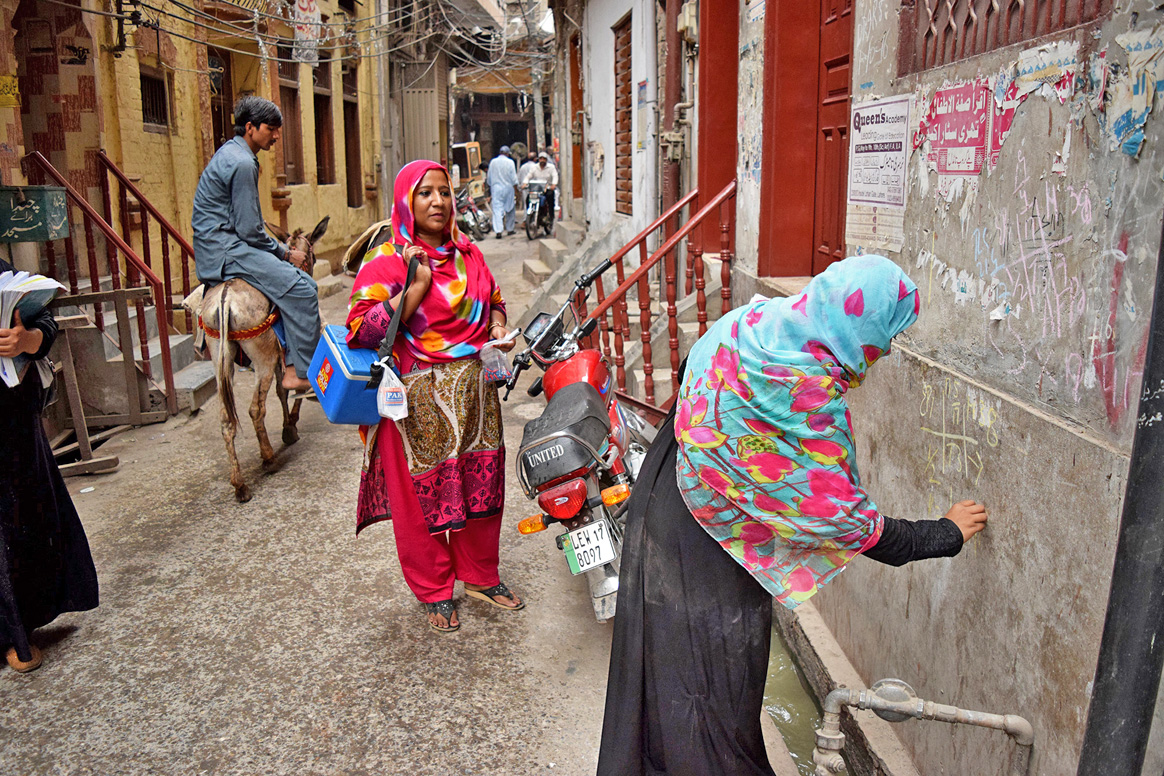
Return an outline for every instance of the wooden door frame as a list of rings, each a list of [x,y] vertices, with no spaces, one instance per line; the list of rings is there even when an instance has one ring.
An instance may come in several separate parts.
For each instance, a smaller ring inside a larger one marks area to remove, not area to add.
[[[569,91],[571,116],[568,121],[571,133],[571,199],[581,199],[585,197],[584,179],[585,119],[586,113],[584,83],[582,76],[582,66],[583,58],[581,32],[576,32],[569,38],[569,52],[570,80]],[[574,143],[574,129],[577,125],[578,142]]]
[[[816,169],[821,8],[816,0],[768,0],[765,16],[763,139],[758,245],[758,275],[770,277],[811,276],[814,245]]]

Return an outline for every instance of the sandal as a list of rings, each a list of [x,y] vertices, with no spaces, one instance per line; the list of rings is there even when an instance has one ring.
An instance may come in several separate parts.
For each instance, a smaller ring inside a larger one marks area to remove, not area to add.
[[[450,599],[434,602],[424,604],[428,614],[437,614],[445,618],[446,622],[451,622],[452,615],[456,611],[454,601]],[[455,625],[451,625],[444,627],[440,627],[431,620],[428,620],[429,627],[433,630],[440,633],[450,633],[459,630],[460,626],[459,622]]]
[[[502,596],[510,598],[515,598],[507,586],[502,581],[498,584],[490,588],[481,590],[473,590],[466,587],[465,591],[467,595],[487,602],[496,607],[509,611],[516,611],[525,608],[525,601],[519,601],[517,605],[513,606],[500,603],[495,600],[494,596]]]

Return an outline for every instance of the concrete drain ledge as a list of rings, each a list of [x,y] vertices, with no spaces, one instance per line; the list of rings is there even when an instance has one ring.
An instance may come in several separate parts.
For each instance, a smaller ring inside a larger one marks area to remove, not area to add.
[[[805,602],[793,612],[773,601],[774,619],[790,650],[798,662],[819,704],[823,705],[828,694],[839,687],[862,688],[867,686],[850,662],[813,605]],[[842,717],[841,728],[846,738],[845,754],[850,764],[849,772],[855,776],[921,776],[889,723],[871,712],[846,709]]]

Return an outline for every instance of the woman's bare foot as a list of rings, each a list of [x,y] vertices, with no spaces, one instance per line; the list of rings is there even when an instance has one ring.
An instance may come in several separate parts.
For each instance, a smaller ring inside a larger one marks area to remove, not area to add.
[[[944,517],[955,523],[962,532],[964,543],[969,541],[972,536],[984,529],[988,518],[985,506],[973,500],[964,500],[953,505]]]
[[[498,594],[489,596],[496,605],[503,608],[518,609],[522,607],[522,602],[518,596],[506,588],[508,595],[504,594]],[[465,583],[465,590],[477,593],[490,589],[493,586],[476,585]]]

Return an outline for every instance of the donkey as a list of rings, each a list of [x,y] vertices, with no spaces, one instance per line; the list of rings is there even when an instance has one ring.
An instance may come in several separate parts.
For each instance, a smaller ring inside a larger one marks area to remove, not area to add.
[[[276,468],[275,455],[265,427],[266,401],[273,381],[283,413],[282,441],[286,447],[298,441],[297,425],[302,399],[298,397],[289,408],[289,392],[281,385],[285,367],[282,349],[271,326],[275,318],[271,302],[259,291],[241,279],[230,279],[207,290],[200,286],[183,303],[200,321],[200,336],[204,328],[211,343],[212,357],[216,364],[216,382],[221,405],[221,430],[226,446],[231,468],[230,480],[239,503],[251,500],[252,494],[241,473],[234,442],[239,422],[234,397],[234,362],[239,346],[251,360],[256,376],[256,387],[249,410],[258,440],[263,469],[270,472]],[[282,242],[307,254],[308,260],[306,270],[310,275],[315,261],[313,247],[328,229],[329,217],[324,217],[308,235],[299,228],[289,235],[279,227],[268,223],[268,229]],[[223,338],[223,332],[229,332],[229,338]]]

